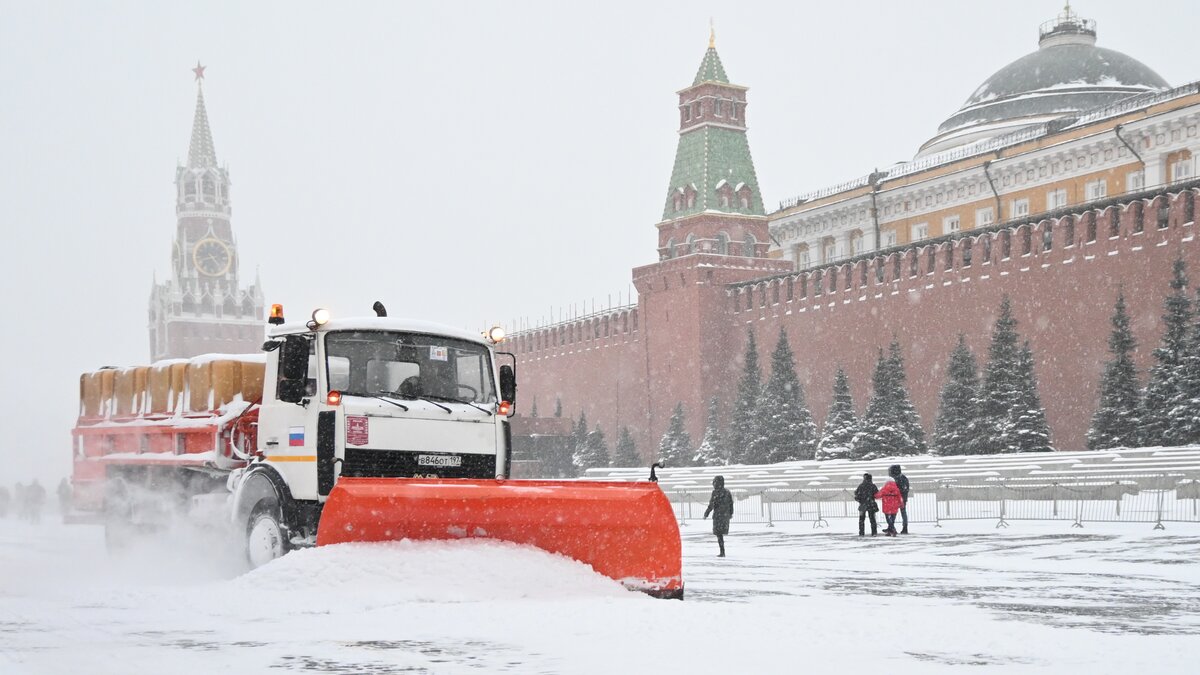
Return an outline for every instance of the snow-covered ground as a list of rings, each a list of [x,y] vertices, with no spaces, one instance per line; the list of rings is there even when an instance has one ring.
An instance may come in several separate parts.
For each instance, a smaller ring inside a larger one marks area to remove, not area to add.
[[[686,601],[661,601],[624,590],[582,565],[527,548],[484,541],[344,545],[297,552],[249,574],[207,542],[178,538],[110,559],[99,528],[48,523],[39,528],[0,519],[0,673],[549,673],[739,673],[848,672],[854,668],[893,673],[928,673],[969,664],[1020,672],[1191,672],[1200,656],[1200,526],[1181,525],[1156,533],[1146,525],[1099,525],[1073,531],[1067,523],[1019,523],[999,532],[985,523],[952,523],[938,530],[924,524],[910,537],[859,539],[846,519],[816,531],[807,523],[734,526],[727,559],[715,558],[715,544],[700,522],[684,527]]]

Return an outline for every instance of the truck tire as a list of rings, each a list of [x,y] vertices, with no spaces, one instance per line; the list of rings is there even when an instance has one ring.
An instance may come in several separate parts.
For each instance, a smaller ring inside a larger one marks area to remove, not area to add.
[[[282,556],[290,549],[287,529],[283,524],[277,507],[268,503],[256,506],[247,522],[245,543],[246,559],[251,568],[254,569]]]

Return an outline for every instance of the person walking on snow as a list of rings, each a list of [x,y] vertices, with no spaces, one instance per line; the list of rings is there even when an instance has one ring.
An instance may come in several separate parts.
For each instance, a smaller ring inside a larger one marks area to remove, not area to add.
[[[895,480],[903,498],[903,502],[900,508],[900,513],[902,521],[902,525],[901,534],[908,534],[908,527],[907,504],[909,500],[910,490],[910,486],[909,479],[902,472],[901,465],[895,464],[889,467],[889,475]]]
[[[855,490],[854,497],[859,505],[859,516],[858,520],[859,536],[865,536],[865,520],[869,515],[871,526],[871,535],[875,537],[878,533],[876,514],[878,507],[875,501],[875,496],[878,489],[874,483],[870,473],[863,473],[863,480]]]
[[[30,521],[35,524],[40,522],[41,509],[45,501],[46,493],[44,488],[40,484],[36,477],[25,490],[25,497],[28,503],[28,517]]]
[[[882,501],[882,509],[887,522],[886,536],[896,536],[895,521],[898,511],[903,507],[904,499],[895,479],[889,476],[886,480],[885,485],[873,496]]]
[[[60,481],[56,490],[57,497],[61,514],[66,515],[69,510],[72,490],[67,478],[63,477]]]
[[[718,475],[713,480],[713,489],[708,506],[703,517],[707,518],[711,512],[713,516],[713,532],[716,536],[719,547],[719,557],[725,557],[724,537],[729,531],[729,524],[733,514],[733,499],[730,491],[725,488],[723,476]]]

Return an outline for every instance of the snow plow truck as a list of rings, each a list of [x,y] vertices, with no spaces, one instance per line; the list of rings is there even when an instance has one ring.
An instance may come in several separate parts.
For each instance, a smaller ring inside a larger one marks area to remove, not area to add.
[[[516,401],[516,356],[497,350],[504,333],[497,327],[483,335],[430,323],[389,317],[377,302],[374,317],[340,319],[319,308],[306,322],[286,323],[281,305],[272,305],[263,354],[203,356],[127,368],[104,368],[81,375],[79,417],[73,432],[72,504],[74,512],[104,523],[106,542],[115,547],[174,518],[232,524],[232,536],[251,566],[262,565],[294,548],[352,542],[489,538],[530,545],[580,561],[622,584],[657,597],[683,598],[680,535],[670,503],[655,483],[509,479],[511,437],[509,420]]]

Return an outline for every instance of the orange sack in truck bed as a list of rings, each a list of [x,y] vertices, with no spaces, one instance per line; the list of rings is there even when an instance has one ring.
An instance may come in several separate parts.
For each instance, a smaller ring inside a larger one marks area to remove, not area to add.
[[[324,506],[317,535],[317,545],[395,540],[448,540],[477,537],[530,545],[586,563],[602,574],[656,597],[683,598],[680,536],[673,509],[655,483],[521,480],[362,478],[343,477],[336,483]]]

